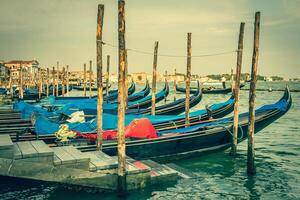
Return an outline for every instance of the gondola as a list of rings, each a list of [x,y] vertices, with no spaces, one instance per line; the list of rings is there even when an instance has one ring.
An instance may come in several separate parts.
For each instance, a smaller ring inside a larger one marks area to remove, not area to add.
[[[128,110],[133,109],[138,109],[147,108],[151,106],[152,102],[152,97],[153,96],[149,95],[144,98],[140,99],[136,101],[128,102],[127,108]],[[160,92],[156,93],[155,98],[155,102],[158,103],[163,100],[168,96],[169,92],[169,87],[167,82],[166,82],[164,87]],[[116,104],[111,104],[113,105],[104,107],[103,112],[111,114],[116,114],[117,110],[116,108]]]
[[[82,86],[73,86],[74,91],[75,90],[84,91],[84,87]],[[92,86],[91,91],[97,91],[98,89],[95,85],[95,87]],[[86,90],[87,91],[91,90],[90,89],[89,83],[88,85],[87,83]],[[106,90],[106,85],[104,85],[103,88],[103,90]],[[108,87],[109,88],[112,86],[109,84]]]
[[[104,95],[104,101],[112,101],[117,99],[118,95],[118,90],[116,89],[117,90],[113,90],[109,91],[109,95],[107,97],[105,93]],[[135,84],[132,80],[130,87],[128,87],[128,96],[134,93],[136,88],[135,89]]]
[[[159,137],[150,139],[130,139],[126,141],[126,155],[135,159],[153,159],[158,161],[162,161],[178,159],[199,155],[199,154],[227,148],[231,146],[232,136],[232,117],[222,119],[190,126],[186,128],[179,128],[175,130],[158,132]],[[255,133],[257,133],[282,116],[288,111],[292,103],[291,95],[289,89],[287,88],[282,98],[276,103],[263,106],[256,110],[255,125]],[[239,116],[238,142],[241,142],[247,138],[248,120],[248,113],[244,113]],[[117,143],[112,141],[107,142],[103,142],[102,151],[110,155],[117,155]],[[89,145],[87,146],[78,146],[77,148],[82,151],[92,151],[96,150],[95,145]]]
[[[185,111],[185,98],[182,98],[170,103],[155,107],[155,115],[178,115]],[[190,97],[190,108],[194,107],[196,105],[201,101],[202,97],[202,93],[198,83],[198,88],[197,92]],[[150,107],[151,108],[139,109],[128,109],[126,110],[126,114],[133,114],[146,115],[150,115],[151,113],[152,108]]]
[[[202,88],[202,93],[205,94],[227,94],[232,92],[232,89],[230,88]],[[186,91],[186,89],[182,87],[179,87],[177,84],[176,87],[176,91],[183,93],[187,92]],[[192,94],[197,92],[197,89],[191,88],[190,93]],[[245,86],[245,84],[241,84],[240,87],[241,88]]]
[[[28,89],[24,91],[23,98],[21,99],[19,98],[18,93],[15,93],[13,97],[14,100],[23,100],[38,101],[46,97],[46,95],[45,91],[41,92],[41,97],[39,94],[38,90],[32,89],[28,90]],[[58,96],[62,95],[63,92],[62,87],[59,87],[58,90]],[[50,88],[49,86],[49,94],[51,94],[52,89],[52,85]],[[72,89],[72,86],[69,86],[69,91],[73,90]],[[65,86],[65,93],[67,93],[67,89]],[[55,97],[56,95],[56,89],[55,91]]]
[[[145,87],[140,91],[132,94],[128,96],[128,102],[131,102],[139,100],[146,97],[148,95],[149,95],[151,88],[150,88],[148,80],[147,79]],[[112,100],[114,101],[108,101],[111,103],[117,103],[117,100]]]
[[[225,116],[233,111],[234,100],[232,95],[227,101],[220,103],[213,104],[209,107],[211,111],[211,115],[209,116],[206,109],[203,109],[196,111],[190,113],[190,123],[194,123],[202,121],[207,120],[211,117],[212,118],[220,118]],[[126,115],[125,122],[126,125],[130,124],[134,119],[144,117],[148,118],[153,124],[156,130],[171,129],[181,125],[185,123],[185,115],[173,116],[144,116],[130,115]],[[37,123],[35,124],[36,130],[32,129],[31,132],[37,134],[39,138],[44,140],[48,143],[53,143],[55,139],[53,133],[57,131],[60,124],[55,125],[49,121],[44,121],[44,123],[42,118],[42,121],[37,120]],[[103,130],[107,130],[116,129],[117,120],[117,116],[107,116],[106,117],[104,113],[103,120]],[[83,125],[77,124],[81,126],[81,131],[84,130],[87,132],[91,132],[95,131],[96,124],[96,120],[92,120],[92,122],[88,122]],[[20,140],[27,140],[31,138],[35,139],[37,137],[34,135],[27,135],[29,134],[20,136]]]

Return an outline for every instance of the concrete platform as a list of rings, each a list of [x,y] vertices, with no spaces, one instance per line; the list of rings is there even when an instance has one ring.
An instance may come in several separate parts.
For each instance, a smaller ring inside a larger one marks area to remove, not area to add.
[[[66,146],[50,148],[44,142],[39,140],[13,143],[8,135],[0,135],[0,175],[13,177],[23,179],[28,179],[49,182],[53,182],[73,185],[94,188],[105,191],[113,191],[117,189],[118,178],[117,175],[117,157],[108,155],[102,152],[81,152],[72,146]],[[178,177],[178,172],[172,168],[155,162],[150,160],[138,161],[128,157],[126,161],[126,178],[128,190],[140,189],[150,185],[165,182],[176,181]]]

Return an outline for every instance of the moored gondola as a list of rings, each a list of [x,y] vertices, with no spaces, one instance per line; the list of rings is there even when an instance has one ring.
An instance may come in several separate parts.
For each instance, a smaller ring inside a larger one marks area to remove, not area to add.
[[[227,94],[232,92],[232,89],[230,88],[213,88],[209,87],[211,88],[202,88],[202,93],[205,94]],[[177,84],[176,87],[176,91],[183,93],[187,92],[186,91],[186,89],[182,87],[179,87]],[[190,93],[192,94],[197,92],[197,89],[193,88],[191,88]],[[241,84],[240,87],[241,88],[245,86],[245,84]]]
[[[159,137],[150,139],[135,139],[126,141],[126,155],[127,155],[136,159],[140,159],[169,160],[177,159],[194,156],[203,153],[227,148],[231,145],[232,137],[232,117],[218,120],[209,122],[205,122],[185,128],[179,128],[175,130],[162,132],[158,132]],[[292,100],[289,89],[287,88],[283,97],[276,103],[263,106],[256,110],[255,125],[255,134],[282,116],[288,111],[292,103]],[[248,113],[240,114],[239,130],[238,135],[239,138],[238,143],[247,138],[248,120]],[[103,152],[104,152],[110,155],[116,155],[117,151],[117,146],[116,142],[109,141],[109,142],[103,144]],[[90,151],[95,150],[95,145],[90,145],[88,146],[78,146],[77,148],[82,151]]]

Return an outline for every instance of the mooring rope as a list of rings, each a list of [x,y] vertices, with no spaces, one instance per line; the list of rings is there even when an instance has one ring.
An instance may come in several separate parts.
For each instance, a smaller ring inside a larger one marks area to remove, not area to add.
[[[193,55],[190,57],[195,58],[208,57],[229,54],[238,52],[238,50],[230,50],[232,51],[228,51],[213,53],[209,54]],[[128,48],[127,47],[127,51],[129,51],[142,54],[149,55],[154,55],[154,53],[152,52],[145,51],[136,49]],[[186,58],[186,55],[180,55],[162,54],[157,54],[157,56],[164,57],[182,58]],[[115,48],[118,48],[118,46],[105,42],[100,40],[100,42],[104,45]]]

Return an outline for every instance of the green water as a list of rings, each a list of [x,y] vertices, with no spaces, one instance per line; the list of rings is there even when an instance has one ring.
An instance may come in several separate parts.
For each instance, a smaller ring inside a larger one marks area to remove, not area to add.
[[[274,199],[300,199],[300,135],[300,123],[299,119],[300,113],[300,93],[292,93],[293,104],[289,112],[281,118],[260,132],[255,137],[256,169],[258,173],[254,176],[248,176],[246,173],[246,159],[247,141],[240,143],[238,147],[238,154],[237,158],[233,158],[228,155],[228,150],[211,153],[200,157],[178,161],[175,163],[197,174],[197,178],[189,179],[181,179],[177,183],[168,185],[160,185],[143,190],[131,193],[127,199]],[[1,179],[0,184],[0,199],[62,199],[66,200],[93,199],[117,199],[114,194],[103,194],[93,193],[86,191],[74,191],[60,186],[40,184]],[[280,98],[283,92],[271,92],[257,91],[257,107],[264,104],[271,103]],[[230,95],[204,95],[202,101],[195,109],[203,108],[205,104],[210,104],[214,102],[221,102],[227,99]],[[286,83],[280,83],[258,82],[258,88],[284,88]],[[248,91],[241,91],[241,111],[247,111]],[[300,89],[300,83],[289,83],[290,89]],[[142,85],[136,89],[142,88]]]

